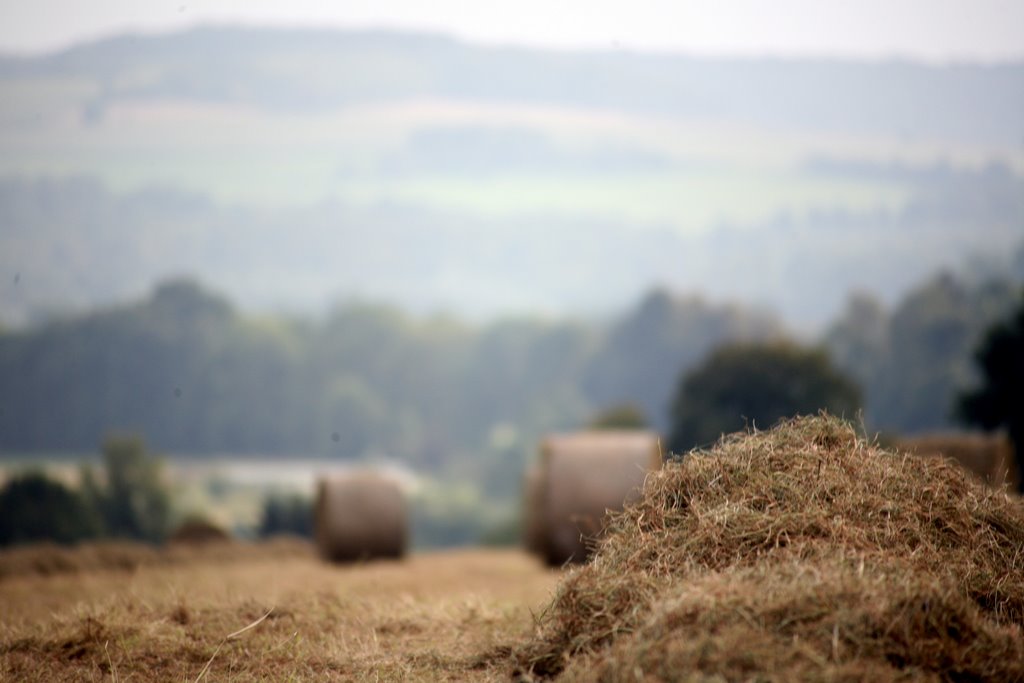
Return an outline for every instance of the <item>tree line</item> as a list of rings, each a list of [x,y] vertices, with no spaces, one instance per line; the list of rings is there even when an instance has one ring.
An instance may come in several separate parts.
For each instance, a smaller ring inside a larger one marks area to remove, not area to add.
[[[112,430],[140,434],[156,452],[198,456],[229,453],[321,456],[354,459],[377,455],[399,458],[417,470],[479,483],[487,494],[509,495],[517,488],[519,474],[542,432],[581,427],[610,406],[633,405],[653,428],[668,433],[672,425],[671,404],[681,378],[724,342],[786,339],[785,325],[769,313],[655,291],[611,323],[521,318],[475,326],[444,316],[414,317],[394,308],[354,303],[339,307],[322,319],[244,314],[193,280],[177,280],[161,284],[141,302],[50,322],[28,330],[0,332],[0,453],[92,452]],[[815,347],[856,382],[867,427],[905,433],[953,426],[955,396],[978,380],[971,355],[986,328],[1006,314],[1020,297],[1018,286],[1001,279],[976,284],[946,273],[923,284],[890,309],[865,296],[856,297]]]
[[[79,487],[69,487],[39,471],[29,471],[17,475],[0,487],[0,546],[40,540],[68,543],[100,537],[108,537],[155,542],[165,539],[171,520],[171,495],[163,476],[161,460],[149,454],[141,440],[131,436],[109,436],[102,447],[102,464],[98,471],[88,464],[81,465]]]

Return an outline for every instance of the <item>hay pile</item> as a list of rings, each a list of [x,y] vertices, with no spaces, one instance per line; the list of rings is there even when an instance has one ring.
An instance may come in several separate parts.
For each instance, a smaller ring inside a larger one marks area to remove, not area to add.
[[[168,539],[169,543],[188,544],[195,544],[218,543],[229,541],[231,537],[227,531],[213,522],[199,517],[195,517],[184,520],[171,534]]]
[[[987,488],[946,460],[891,453],[860,440],[850,426],[831,417],[800,418],[770,431],[729,437],[710,452],[696,452],[648,477],[642,498],[615,517],[592,563],[569,574],[541,618],[537,636],[515,653],[520,676],[527,679],[655,681],[660,680],[1024,680],[1024,505],[1017,499]]]

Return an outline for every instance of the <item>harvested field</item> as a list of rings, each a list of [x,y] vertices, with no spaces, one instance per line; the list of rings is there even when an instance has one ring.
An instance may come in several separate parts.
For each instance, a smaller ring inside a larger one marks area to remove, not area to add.
[[[197,562],[208,563],[226,563],[261,560],[270,558],[313,557],[309,543],[296,538],[280,537],[258,544],[244,543],[228,539],[214,544],[171,543],[164,548],[126,541],[107,541],[84,543],[76,547],[43,544],[13,548],[0,552],[0,580],[18,576],[44,576],[114,570],[133,572],[141,568],[168,566],[186,566]]]
[[[1024,681],[1024,506],[1019,499],[987,487],[950,461],[887,451],[864,441],[843,421],[820,417],[795,420],[769,432],[732,436],[709,452],[692,453],[647,478],[642,497],[616,517],[591,563],[565,572],[546,570],[523,552],[494,550],[414,554],[402,560],[335,566],[318,560],[311,545],[292,540],[257,546],[234,543],[154,549],[101,546],[67,550],[54,570],[53,548],[0,552],[0,680],[97,681],[146,680],[540,681]]]
[[[493,681],[509,679],[508,650],[532,631],[535,613],[548,601],[559,576],[519,551],[466,551],[412,555],[405,560],[338,566],[319,561],[308,544],[301,553],[289,542],[283,554],[251,547],[233,561],[220,552],[204,558],[197,549],[185,562],[178,553],[167,563],[156,561],[130,569],[93,569],[50,575],[23,572],[0,579],[0,680],[25,681],[326,681]],[[233,638],[226,637],[258,621],[256,625]]]
[[[1019,500],[988,488],[948,460],[891,453],[860,440],[851,427],[831,417],[801,418],[768,432],[729,437],[710,452],[694,453],[648,477],[642,499],[615,518],[592,563],[568,574],[542,620],[538,636],[516,652],[521,675],[528,679],[556,678],[567,681],[910,680],[1024,681],[1024,507]]]

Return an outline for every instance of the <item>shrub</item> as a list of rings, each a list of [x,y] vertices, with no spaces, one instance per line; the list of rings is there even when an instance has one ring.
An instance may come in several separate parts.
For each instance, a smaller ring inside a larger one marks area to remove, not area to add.
[[[860,390],[853,381],[833,367],[825,350],[803,348],[789,342],[743,343],[723,346],[712,352],[697,368],[682,377],[671,410],[672,423],[668,446],[672,452],[682,453],[694,447],[710,445],[722,435],[742,429],[747,425],[763,428],[772,426],[781,419],[817,413],[822,409],[851,419],[860,409]]]
[[[52,541],[60,543],[70,543],[98,536],[101,530],[101,522],[98,514],[79,493],[58,482],[51,480],[41,473],[28,473],[8,481],[0,491],[0,546],[35,541]]]

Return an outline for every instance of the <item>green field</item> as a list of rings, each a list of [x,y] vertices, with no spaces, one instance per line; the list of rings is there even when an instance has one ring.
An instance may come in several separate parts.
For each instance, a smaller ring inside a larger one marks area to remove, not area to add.
[[[98,176],[114,191],[125,192],[156,185],[197,192],[223,203],[265,207],[307,205],[330,199],[362,204],[399,202],[487,217],[556,214],[672,227],[685,232],[701,232],[721,223],[759,222],[785,212],[798,215],[814,209],[846,210],[897,209],[906,201],[911,189],[888,181],[817,176],[801,171],[801,163],[814,157],[928,164],[939,158],[967,164],[991,157],[992,151],[947,145],[940,148],[885,139],[862,139],[759,129],[747,126],[620,116],[597,112],[445,102],[412,103],[301,114],[172,102],[119,104],[90,126],[81,121],[82,84],[61,83],[50,88],[23,82],[3,85],[4,94],[16,102],[0,109],[0,175],[84,174]],[[555,152],[571,157],[608,149],[654,155],[665,161],[665,169],[579,168],[503,168],[500,157],[487,172],[421,168],[411,173],[391,174],[385,168],[416,130],[458,126],[526,130],[541,134]]]
[[[479,179],[468,177],[429,177],[391,183],[360,181],[341,188],[341,196],[349,202],[368,203],[394,200],[442,209],[455,209],[489,217],[547,213],[588,217],[633,224],[669,225],[686,233],[703,232],[718,223],[751,223],[770,218],[783,211],[804,212],[815,209],[898,209],[908,197],[907,189],[894,184],[824,180],[787,172],[738,173],[722,171],[706,172],[593,176],[503,176]]]

